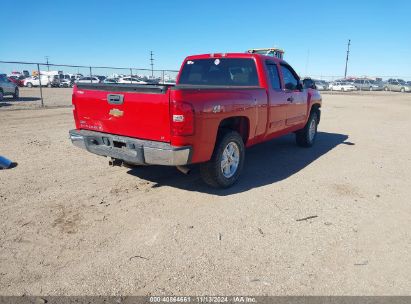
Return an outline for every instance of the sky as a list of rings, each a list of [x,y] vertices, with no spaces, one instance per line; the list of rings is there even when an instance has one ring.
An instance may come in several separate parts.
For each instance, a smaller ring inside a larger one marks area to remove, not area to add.
[[[154,69],[178,69],[186,56],[195,54],[229,52],[243,52],[250,48],[279,47],[285,50],[284,59],[293,66],[300,75],[344,75],[347,41],[351,38],[351,49],[347,75],[365,76],[400,76],[411,79],[411,0],[385,1],[352,1],[348,0],[340,1],[257,1],[194,1],[179,1],[83,0],[57,1],[53,0],[31,1],[1,1],[2,12],[13,12],[2,15],[3,28],[0,46],[0,61],[15,61],[45,62],[45,56],[49,56],[50,63],[67,64],[150,68],[150,51],[154,52]],[[0,70],[8,73],[12,67],[2,64]]]

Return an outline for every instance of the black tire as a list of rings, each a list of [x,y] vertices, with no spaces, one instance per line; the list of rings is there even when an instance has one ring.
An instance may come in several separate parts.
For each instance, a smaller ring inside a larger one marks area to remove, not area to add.
[[[15,88],[15,91],[13,95],[13,99],[18,99],[19,97],[19,89],[17,88]]]
[[[302,147],[311,147],[314,145],[317,133],[317,129],[319,120],[319,116],[317,111],[313,110],[315,111],[312,111],[308,120],[304,128],[296,132],[296,144]],[[313,119],[315,122],[315,129],[314,136],[310,135],[310,127],[312,123]]]
[[[50,84],[49,82],[47,85],[48,88],[51,88],[52,86],[51,82]]]
[[[4,98],[4,94],[2,90],[0,88],[0,100],[1,102]]]
[[[240,175],[243,168],[245,157],[245,149],[242,137],[238,133],[234,131],[228,130],[223,130],[219,132],[213,153],[211,158],[208,162],[200,164],[200,173],[202,178],[205,183],[212,187],[217,188],[227,188],[233,185],[238,179]],[[237,146],[238,149],[239,159],[237,167],[234,172],[233,168],[233,175],[227,178],[223,173],[221,166],[223,159],[223,155],[226,148],[229,144],[233,144]]]
[[[388,91],[389,90],[387,86],[386,88],[385,86],[384,91]]]
[[[31,82],[29,82],[25,85],[29,88],[33,87],[33,86]]]
[[[401,88],[400,92],[404,93],[405,92],[405,88]]]
[[[373,88],[371,87],[370,86],[369,91],[373,91]]]

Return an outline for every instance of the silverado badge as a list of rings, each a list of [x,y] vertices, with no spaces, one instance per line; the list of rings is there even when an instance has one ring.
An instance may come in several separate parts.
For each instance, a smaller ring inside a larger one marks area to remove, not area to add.
[[[119,109],[114,108],[110,110],[109,113],[111,115],[117,117],[119,117],[123,116],[124,111],[119,110]]]

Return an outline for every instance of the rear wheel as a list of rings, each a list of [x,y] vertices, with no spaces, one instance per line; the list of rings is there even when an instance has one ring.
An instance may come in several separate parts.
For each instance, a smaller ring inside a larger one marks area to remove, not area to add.
[[[304,147],[309,147],[313,146],[314,143],[316,138],[317,133],[317,129],[319,118],[318,112],[316,111],[312,111],[308,120],[304,128],[296,132],[296,141],[299,146]]]
[[[245,156],[245,150],[243,141],[240,135],[234,131],[227,130],[220,132],[211,159],[207,162],[200,165],[200,171],[203,181],[214,188],[227,188],[234,184],[238,179],[243,167]]]
[[[33,86],[31,82],[29,82],[25,85],[29,88],[31,88]]]

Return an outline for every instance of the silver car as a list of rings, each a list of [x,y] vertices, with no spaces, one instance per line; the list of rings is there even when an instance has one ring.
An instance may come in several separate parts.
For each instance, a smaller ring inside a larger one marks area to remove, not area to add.
[[[389,79],[384,88],[385,91],[389,91],[406,92],[410,92],[411,90],[411,85],[407,84],[404,80],[400,79]]]
[[[0,76],[0,101],[2,101],[5,95],[10,95],[15,99],[17,99],[19,96],[19,89],[17,85],[11,81],[5,76],[3,75],[4,76]]]
[[[379,82],[374,81],[376,80],[366,79],[356,79],[353,84],[357,89],[358,90],[378,91],[380,91],[384,89],[383,85]]]
[[[322,80],[314,80],[315,84],[317,88],[317,90],[322,91],[328,90],[329,89],[329,85],[326,81]]]

